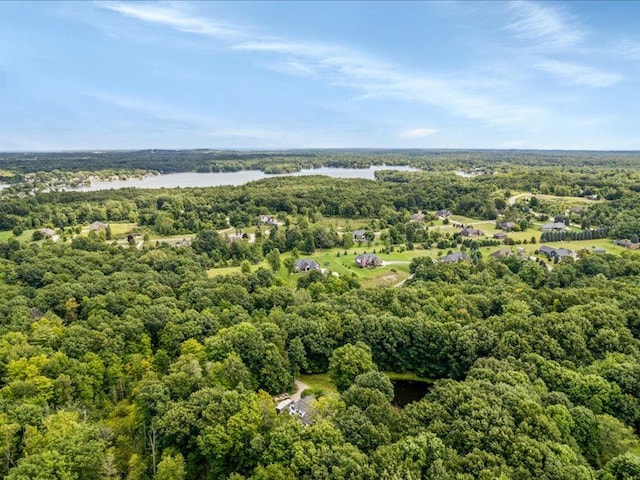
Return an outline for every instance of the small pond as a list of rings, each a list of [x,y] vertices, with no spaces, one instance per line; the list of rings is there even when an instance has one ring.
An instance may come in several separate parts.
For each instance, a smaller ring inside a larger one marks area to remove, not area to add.
[[[395,394],[392,403],[395,406],[402,408],[409,404],[420,400],[429,392],[432,386],[432,383],[426,382],[406,380],[392,380]]]

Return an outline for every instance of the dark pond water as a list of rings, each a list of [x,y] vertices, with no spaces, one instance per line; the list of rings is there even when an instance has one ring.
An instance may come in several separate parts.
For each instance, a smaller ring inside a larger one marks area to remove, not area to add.
[[[428,393],[432,386],[432,383],[404,380],[392,380],[394,388],[395,395],[392,402],[393,405],[401,408],[409,404],[420,400]]]

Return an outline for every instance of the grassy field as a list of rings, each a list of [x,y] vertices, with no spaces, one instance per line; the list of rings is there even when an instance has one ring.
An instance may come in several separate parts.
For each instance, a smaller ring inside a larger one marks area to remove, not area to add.
[[[128,234],[136,230],[138,227],[137,223],[110,223],[109,225],[111,229],[112,237],[115,237]]]
[[[301,374],[298,379],[309,386],[316,394],[328,394],[337,393],[337,389],[331,380],[328,373],[320,373],[316,374]],[[433,379],[422,377],[410,372],[399,373],[387,371],[382,371],[391,380],[413,381],[427,383],[433,383]]]
[[[360,268],[355,265],[355,259],[357,255],[366,252],[371,254],[376,247],[354,247],[346,250],[336,248],[318,251],[311,255],[301,255],[301,258],[309,258],[315,260],[323,268],[341,275],[349,273],[354,273],[358,276],[363,287],[384,286],[391,286],[399,283],[409,276],[409,265],[413,258],[424,256],[435,256],[438,250],[417,250],[400,252],[382,253],[376,253],[382,261],[389,264],[376,268]],[[225,275],[240,271],[240,266],[230,266],[232,267],[215,268],[208,271],[208,276]],[[294,285],[299,277],[297,274],[289,275],[283,266],[277,273],[277,277],[290,285]],[[251,266],[252,272],[260,267],[269,268],[268,263],[264,261]],[[283,261],[290,255],[285,253],[281,257]]]
[[[433,379],[419,376],[414,373],[410,372],[399,373],[387,371],[382,372],[389,377],[393,382],[393,380],[410,381],[428,383],[433,383],[434,381]]]
[[[438,253],[445,255],[448,250],[428,249],[430,250],[418,249],[402,252],[396,251],[388,254],[378,252],[379,247],[356,247],[346,250],[336,248],[318,251],[311,255],[301,255],[301,258],[309,258],[318,262],[322,268],[343,275],[349,273],[356,273],[363,287],[392,286],[399,284],[409,276],[410,263],[414,258],[427,256],[435,259],[439,257]],[[608,253],[617,254],[630,250],[616,245],[609,239],[599,239],[597,240],[547,242],[543,244],[558,248],[567,248],[576,252],[582,249],[590,249],[596,247],[604,248]],[[541,246],[540,240],[541,232],[535,229],[530,229],[524,232],[516,232],[508,234],[515,240],[529,240],[535,236],[537,244],[505,245],[479,248],[485,258],[497,250],[506,249],[516,252],[522,248],[531,255]],[[385,265],[375,268],[360,268],[355,265],[355,257],[361,253],[372,253],[374,249]],[[283,266],[276,274],[285,284],[294,286],[300,275],[288,275]],[[208,270],[209,276],[220,275],[227,275],[241,270],[239,266],[216,268]],[[264,261],[256,265],[251,266],[252,271],[260,267],[269,268],[268,263]],[[289,255],[285,253],[281,256],[283,261]],[[487,233],[493,230],[485,229]]]
[[[358,219],[339,217],[321,217],[311,224],[313,225],[320,225],[324,227],[333,228],[339,232],[343,232],[366,228],[371,223],[371,219],[364,218]]]
[[[328,373],[321,373],[317,374],[301,374],[298,379],[309,386],[316,394],[328,394],[337,393],[337,389],[329,377]]]
[[[25,230],[20,236],[16,237],[18,241],[22,242],[31,240],[32,235],[35,230],[34,228],[29,230]],[[0,231],[0,242],[6,242],[10,238],[14,236],[12,231]]]

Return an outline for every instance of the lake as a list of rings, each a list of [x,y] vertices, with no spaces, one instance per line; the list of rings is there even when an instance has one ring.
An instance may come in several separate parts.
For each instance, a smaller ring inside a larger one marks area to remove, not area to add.
[[[394,397],[392,401],[392,405],[402,408],[411,403],[421,400],[430,390],[433,383],[427,382],[404,380],[391,380],[394,387]]]
[[[270,175],[258,170],[246,170],[234,172],[199,173],[179,173],[158,175],[124,180],[104,181],[93,181],[91,185],[70,189],[76,191],[92,191],[127,188],[143,188],[147,189],[226,186],[236,186],[245,184],[252,181],[281,176],[297,176],[322,175],[337,178],[350,178],[375,179],[375,172],[383,170],[412,171],[420,171],[420,169],[404,166],[392,166],[380,165],[367,168],[347,168],[325,167],[314,169],[303,169],[297,172],[286,174],[276,174]]]

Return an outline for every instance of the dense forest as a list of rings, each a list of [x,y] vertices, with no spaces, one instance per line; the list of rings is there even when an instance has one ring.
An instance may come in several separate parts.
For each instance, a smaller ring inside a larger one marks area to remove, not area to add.
[[[44,171],[73,171],[130,170],[139,169],[164,173],[233,171],[255,169],[274,173],[325,166],[336,167],[367,167],[371,165],[411,165],[427,170],[449,170],[453,168],[475,168],[519,165],[528,166],[569,166],[573,167],[602,166],[617,168],[638,168],[640,164],[640,154],[634,151],[626,152],[491,150],[387,150],[361,149],[257,151],[189,150],[168,150],[155,149],[135,151],[48,152],[30,152],[0,153],[0,169],[23,174]]]
[[[490,224],[510,220],[529,237],[532,223],[550,220],[573,226],[566,234],[620,239],[640,236],[640,177],[635,169],[620,168],[636,154],[609,154],[540,152],[504,170],[468,179],[450,173],[465,152],[444,152],[455,156],[441,172],[383,172],[375,181],[316,177],[270,179],[241,186],[198,189],[59,192],[4,196],[0,204],[0,231],[10,231],[0,244],[0,475],[10,480],[357,479],[581,479],[622,480],[640,478],[640,255],[628,249],[619,254],[589,252],[552,265],[514,254],[498,257],[473,255],[473,261],[440,262],[427,255],[430,248],[476,251],[480,242],[416,223],[411,216],[424,211],[427,226],[435,210],[446,209]],[[338,217],[347,222],[362,221],[364,232],[384,232],[380,247],[419,247],[406,282],[390,287],[363,288],[356,274],[338,276],[322,271],[294,274],[278,253],[350,248],[353,240],[324,220]],[[110,230],[81,234],[80,226],[96,222],[126,222],[159,235],[193,235],[193,241],[178,247],[158,242],[114,242]],[[311,404],[312,422],[277,410],[278,395],[296,390],[296,378],[328,377],[330,385],[301,393]],[[401,407],[394,402],[393,373],[413,375],[429,384],[429,392],[420,400]],[[161,169],[149,152],[126,156],[107,151],[125,162],[114,167],[176,171],[178,160]],[[3,154],[0,167],[27,172],[36,167],[24,154]],[[231,242],[218,231],[227,228],[254,228],[255,239]],[[20,237],[25,230],[55,228],[60,241]],[[78,166],[76,154],[50,154],[56,169]],[[344,153],[337,151],[322,156],[313,152],[295,152],[295,156],[326,164]],[[500,164],[513,153],[475,152],[479,161]],[[395,153],[364,152],[349,162],[368,158],[393,163]],[[208,276],[208,269],[235,262],[243,265],[231,273]],[[218,153],[191,151],[193,169]],[[402,152],[397,157],[435,158],[442,152]],[[260,216],[274,216],[269,234],[259,230]],[[526,167],[544,157],[563,166]],[[511,201],[514,192],[528,192],[527,201]],[[580,209],[564,200],[580,199]],[[91,169],[92,155],[81,167]]]

